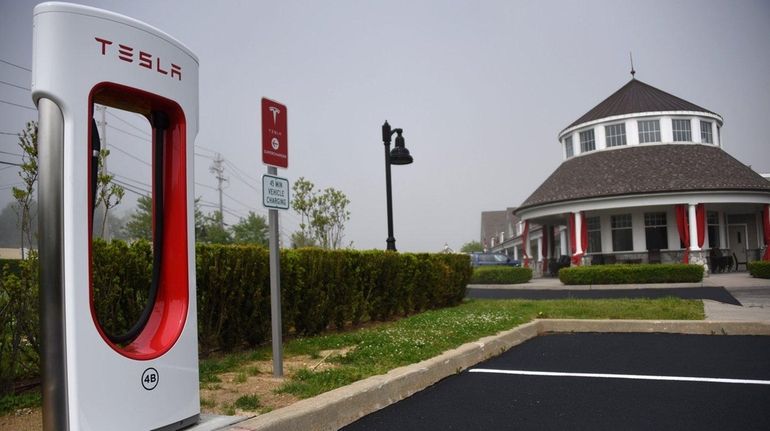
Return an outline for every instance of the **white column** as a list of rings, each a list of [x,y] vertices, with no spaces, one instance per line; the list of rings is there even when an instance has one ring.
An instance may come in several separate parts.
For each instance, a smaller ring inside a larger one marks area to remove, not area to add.
[[[689,211],[688,216],[690,239],[690,251],[698,251],[701,249],[698,245],[697,229],[696,204],[689,204]]]
[[[720,248],[727,249],[727,214],[724,212],[719,212],[719,221],[720,243]]]
[[[562,229],[560,232],[560,254],[562,255],[566,255],[568,254],[567,249],[567,233],[566,229]]]
[[[519,260],[518,253],[518,247],[515,246],[515,244],[513,248],[514,252],[513,254],[514,260]]]
[[[575,212],[574,217],[576,250],[576,254],[583,254],[583,250],[582,237],[581,233],[582,231],[582,218],[580,212]]]
[[[537,245],[537,261],[539,262],[543,260],[543,242],[544,238],[541,236],[542,237],[538,238]]]

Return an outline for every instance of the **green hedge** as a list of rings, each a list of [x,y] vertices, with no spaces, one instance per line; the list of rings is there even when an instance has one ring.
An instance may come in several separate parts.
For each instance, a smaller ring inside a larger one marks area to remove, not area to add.
[[[377,251],[328,251],[317,249],[282,250],[281,260],[282,314],[284,331],[305,335],[317,334],[331,325],[337,328],[372,320],[384,320],[429,309],[456,305],[464,298],[471,271],[466,256],[430,254],[401,254]],[[202,349],[230,349],[243,345],[256,345],[268,341],[270,333],[270,308],[268,252],[262,247],[242,246],[197,245],[197,267],[199,334]]]
[[[5,272],[4,273],[4,269],[7,265],[9,273],[16,274],[14,275],[19,275],[21,271],[21,260],[17,259],[0,259],[0,276],[4,276]]]
[[[471,283],[476,284],[515,284],[526,283],[532,279],[532,268],[500,266],[483,266],[476,268],[473,272],[471,279]]]
[[[748,263],[748,269],[750,274],[754,277],[759,278],[770,279],[770,261],[753,261]]]
[[[430,309],[456,305],[462,301],[472,272],[466,255],[392,253],[380,251],[326,251],[318,248],[281,251],[281,292],[284,332],[305,335],[316,334],[331,326],[338,328],[368,321],[386,320]],[[268,251],[260,246],[216,245],[198,244],[196,248],[198,331],[201,351],[226,350],[262,344],[269,340],[271,329]],[[95,241],[93,246],[94,272],[94,305],[99,322],[112,333],[123,333],[136,321],[145,303],[151,280],[152,256],[151,245],[144,241],[132,243]],[[15,379],[35,376],[38,372],[38,334],[37,261],[33,253],[32,258],[19,263],[17,267],[0,269],[0,394],[7,393]]]
[[[559,278],[565,285],[618,284],[672,283],[681,282],[700,282],[703,278],[704,271],[702,265],[688,264],[617,264],[615,265],[599,265],[563,268],[559,272]]]
[[[393,253],[380,251],[328,251],[317,248],[281,251],[281,294],[284,331],[303,335],[316,334],[331,326],[338,328],[371,320],[387,320],[397,316],[458,304],[464,297],[471,273],[467,257],[463,255]],[[198,244],[196,248],[196,265],[199,338],[202,351],[225,350],[264,343],[269,339],[271,327],[268,251],[261,246],[217,245]],[[152,256],[151,245],[144,241],[132,243],[95,241],[93,245],[95,308],[100,323],[112,333],[123,333],[133,324],[141,313],[151,281]]]

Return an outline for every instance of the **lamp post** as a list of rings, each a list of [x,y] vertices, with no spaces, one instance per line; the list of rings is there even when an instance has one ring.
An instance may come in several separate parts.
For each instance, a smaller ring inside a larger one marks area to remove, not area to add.
[[[391,165],[404,165],[413,163],[413,159],[405,145],[404,139],[402,135],[403,131],[401,128],[392,129],[387,120],[382,127],[382,136],[385,149],[386,192],[387,200],[387,217],[388,227],[387,250],[396,251],[395,240],[393,232],[392,190],[391,183]],[[394,133],[397,134],[395,142],[395,146],[391,152],[390,146],[391,142],[391,138]]]

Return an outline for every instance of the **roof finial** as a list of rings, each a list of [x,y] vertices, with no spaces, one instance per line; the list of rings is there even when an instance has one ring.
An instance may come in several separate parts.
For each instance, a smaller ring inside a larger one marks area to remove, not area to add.
[[[632,53],[630,50],[629,54],[631,66],[631,70],[630,72],[632,76],[632,79],[635,79],[635,75],[636,71],[634,69]]]

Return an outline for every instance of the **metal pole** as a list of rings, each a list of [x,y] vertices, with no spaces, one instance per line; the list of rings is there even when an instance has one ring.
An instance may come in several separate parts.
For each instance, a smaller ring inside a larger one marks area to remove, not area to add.
[[[390,145],[391,129],[387,121],[386,121],[382,128],[383,140],[385,148],[385,161],[386,183],[387,213],[388,237],[386,241],[387,245],[387,250],[396,251],[395,241],[393,230],[392,192],[391,181]]]
[[[271,304],[273,367],[273,376],[278,377],[283,377],[282,327],[280,288],[280,262],[278,214],[278,210],[274,209],[269,209],[269,257]],[[268,174],[273,175],[277,175],[277,167],[268,166]]]
[[[64,290],[63,205],[64,123],[63,116],[58,106],[49,99],[41,98],[38,103],[39,115],[39,130],[38,135],[39,161],[38,206],[39,210],[38,229],[39,233],[40,325],[42,340],[40,347],[42,383],[43,429],[47,431],[69,430],[67,387],[67,373],[66,338],[64,308],[65,294]]]

